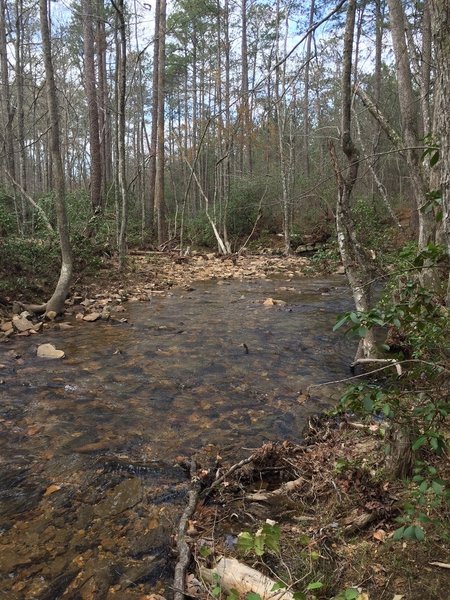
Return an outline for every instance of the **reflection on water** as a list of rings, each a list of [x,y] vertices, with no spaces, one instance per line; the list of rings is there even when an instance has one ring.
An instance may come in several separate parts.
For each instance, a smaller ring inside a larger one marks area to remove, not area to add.
[[[6,381],[0,389],[0,527],[3,533],[0,543],[0,594],[12,598],[105,597],[113,590],[127,592],[127,598],[151,588],[166,569],[170,504],[182,500],[187,488],[182,470],[173,466],[175,457],[211,444],[238,457],[249,452],[241,448],[255,447],[268,439],[299,439],[307,416],[327,406],[329,390],[303,405],[297,399],[309,384],[342,377],[353,353],[347,339],[331,332],[336,314],[348,308],[350,299],[341,277],[329,280],[313,280],[201,283],[191,292],[175,291],[171,296],[128,305],[128,324],[74,322],[73,330],[16,340],[0,349],[0,378]],[[38,343],[50,342],[66,352],[64,361],[37,360],[32,343],[38,338]],[[260,303],[268,296],[286,301],[286,306],[265,307]]]

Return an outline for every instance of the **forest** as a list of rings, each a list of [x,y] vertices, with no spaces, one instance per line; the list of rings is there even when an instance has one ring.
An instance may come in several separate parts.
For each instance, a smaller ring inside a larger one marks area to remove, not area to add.
[[[1,595],[19,600],[102,599],[337,600],[447,600],[449,584],[449,489],[448,438],[450,345],[450,8],[445,0],[41,0],[0,0],[0,449],[0,551]]]

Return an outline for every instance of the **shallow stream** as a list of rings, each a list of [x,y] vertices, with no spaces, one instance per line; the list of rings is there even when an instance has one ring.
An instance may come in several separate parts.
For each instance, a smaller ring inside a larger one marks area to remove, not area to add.
[[[146,303],[128,303],[125,314],[127,323],[73,321],[74,328],[63,332],[47,331],[32,338],[18,338],[0,347],[0,536],[0,598],[52,600],[60,598],[137,599],[170,577],[170,539],[179,506],[183,504],[187,488],[185,472],[175,463],[177,455],[190,455],[206,445],[224,457],[240,459],[266,440],[299,440],[308,416],[329,407],[331,388],[321,388],[306,402],[304,394],[309,384],[345,377],[354,349],[352,342],[331,330],[337,314],[350,308],[350,295],[341,276],[324,280],[314,279],[209,282],[196,284],[191,291],[179,290]],[[36,358],[36,344],[50,341],[67,356],[59,362]],[[285,301],[286,305],[263,306],[267,297]]]

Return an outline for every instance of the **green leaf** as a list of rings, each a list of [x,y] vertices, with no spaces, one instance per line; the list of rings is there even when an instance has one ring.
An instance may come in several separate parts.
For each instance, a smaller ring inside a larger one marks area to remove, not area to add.
[[[363,399],[363,403],[364,409],[368,412],[372,412],[374,407],[374,404],[370,396],[365,396]]]
[[[425,534],[423,530],[420,526],[416,525],[414,527],[414,534],[415,538],[419,541],[423,541],[425,538]]]
[[[209,557],[212,553],[213,552],[212,549],[206,546],[202,546],[199,552],[201,556],[205,558]]]
[[[363,338],[367,335],[368,329],[365,327],[359,327],[357,330],[357,335],[362,338]]]
[[[333,328],[333,331],[335,331],[339,329],[340,327],[346,323],[348,319],[348,315],[345,315],[337,321]]]
[[[255,537],[254,542],[254,549],[255,553],[257,556],[261,556],[264,554],[265,542],[265,535],[263,534],[258,535],[258,533]]]
[[[283,582],[277,582],[272,586],[271,591],[277,591],[281,589],[285,589],[287,587],[285,583]]]
[[[311,583],[307,585],[306,590],[312,590],[319,589],[323,587],[323,583],[319,581],[314,581],[316,582],[311,582]]]
[[[350,318],[353,323],[358,324],[360,323],[360,319],[357,313],[353,312],[350,313]]]
[[[254,536],[249,532],[244,531],[244,532],[239,533],[237,540],[237,549],[242,552],[248,552],[254,548],[254,542],[255,544]]]
[[[410,539],[415,539],[415,526],[407,526],[403,533],[403,539],[412,540]]]
[[[296,600],[307,600],[307,598],[305,594],[301,592],[295,592],[293,595],[293,599]]]
[[[428,481],[424,480],[419,486],[419,490],[421,493],[425,493],[428,489]]]
[[[437,163],[438,162],[440,157],[440,153],[439,150],[436,150],[432,156],[429,162],[430,167],[434,167]]]
[[[345,589],[344,596],[345,600],[356,600],[359,596],[359,591],[355,588],[350,588],[346,590]]]
[[[418,449],[426,443],[427,439],[428,438],[424,435],[422,435],[413,443],[412,448],[413,450],[417,450]]]
[[[403,539],[404,532],[406,528],[404,526],[401,527],[395,530],[393,537],[393,540],[397,540],[396,541]]]
[[[261,600],[261,598],[259,594],[253,592],[249,592],[245,597],[246,600]]]
[[[276,553],[280,551],[279,545],[281,533],[280,525],[272,525],[265,523],[262,528],[263,533],[265,537],[265,543],[266,547]]]
[[[386,403],[386,404],[383,405],[383,412],[386,417],[388,417],[391,413],[391,409],[390,405]]]
[[[436,437],[432,437],[430,441],[431,446],[436,452],[439,448],[439,442],[437,438]]]
[[[239,592],[234,588],[232,588],[226,598],[226,600],[239,600]]]
[[[443,489],[444,489],[444,485],[441,484],[436,481],[432,481],[431,486],[436,495],[442,495]]]

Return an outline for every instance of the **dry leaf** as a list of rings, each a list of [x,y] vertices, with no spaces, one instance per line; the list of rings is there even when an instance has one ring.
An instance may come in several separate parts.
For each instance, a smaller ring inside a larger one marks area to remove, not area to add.
[[[373,533],[373,538],[381,542],[383,542],[386,540],[387,534],[385,530],[379,529]]]
[[[49,496],[54,493],[60,490],[61,488],[61,486],[57,484],[51,484],[45,491],[43,496],[45,497]]]

